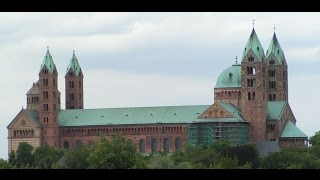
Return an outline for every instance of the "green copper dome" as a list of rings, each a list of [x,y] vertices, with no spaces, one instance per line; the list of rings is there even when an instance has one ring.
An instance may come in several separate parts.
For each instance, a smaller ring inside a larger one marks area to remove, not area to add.
[[[75,73],[76,76],[80,76],[79,75],[81,71],[81,68],[78,62],[78,59],[76,57],[74,52],[73,51],[73,55],[67,68],[67,72],[66,72],[67,74],[70,70]]]
[[[225,70],[220,74],[216,83],[215,89],[216,88],[236,88],[241,87],[241,65],[237,63],[235,63],[230,67]]]
[[[245,48],[243,52],[242,60],[243,62],[246,55],[247,55],[250,50],[254,51],[253,52],[257,57],[259,62],[261,62],[263,57],[264,57],[264,50],[260,42],[254,29],[253,29],[250,36],[248,40]]]
[[[50,74],[52,74],[55,68],[55,64],[54,63],[51,55],[49,51],[49,49],[48,49],[41,65],[40,71],[45,67],[47,68]]]
[[[266,56],[268,59],[270,55],[273,54],[275,58],[275,60],[280,64],[284,64],[281,62],[285,62],[285,57],[282,49],[279,43],[275,33],[274,33],[273,37],[266,54]]]

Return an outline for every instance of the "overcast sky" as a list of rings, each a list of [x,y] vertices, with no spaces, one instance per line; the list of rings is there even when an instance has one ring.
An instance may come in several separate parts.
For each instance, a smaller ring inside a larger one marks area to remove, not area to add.
[[[213,88],[219,74],[235,62],[235,56],[242,57],[243,50],[252,30],[252,20],[255,19],[255,30],[265,51],[269,46],[274,30],[274,23],[276,28],[276,33],[287,60],[289,72],[289,102],[297,120],[297,126],[309,136],[320,130],[320,120],[315,116],[319,112],[320,64],[320,13],[208,13],[0,13],[0,90],[0,158],[7,159],[8,153],[7,131],[6,127],[26,104],[26,93],[37,80],[40,67],[48,45],[58,70],[59,76],[59,89],[62,94],[62,107],[65,108],[64,75],[74,49],[84,75],[84,108],[183,105],[208,105],[213,103]]]

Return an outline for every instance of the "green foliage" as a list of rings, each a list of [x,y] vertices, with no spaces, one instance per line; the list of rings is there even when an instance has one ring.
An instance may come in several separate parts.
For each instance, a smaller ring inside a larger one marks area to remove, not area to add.
[[[61,165],[63,166],[57,164],[56,166],[60,168],[65,167],[65,168],[76,169],[87,169],[89,166],[87,159],[89,156],[90,150],[89,146],[84,145],[80,145],[80,146],[73,149],[67,151],[64,158],[65,158],[64,165]]]
[[[229,147],[230,147],[229,142],[227,140],[223,139],[219,141],[215,143],[214,143],[208,147],[215,149],[217,152],[221,153],[224,149],[225,149]]]
[[[65,151],[52,148],[46,145],[34,149],[36,150],[33,153],[34,161],[34,165],[39,168],[50,169],[52,168],[53,164],[57,163],[60,158],[64,155],[64,152]]]
[[[252,168],[257,168],[258,166],[258,154],[255,146],[251,144],[245,144],[245,145],[230,147],[225,148],[221,153],[224,157],[225,156],[233,158],[236,157],[239,161],[239,165],[241,166],[247,163],[250,163],[252,166]]]
[[[33,165],[34,160],[33,159],[32,153],[33,147],[29,144],[25,142],[21,142],[23,143],[20,143],[16,152],[16,163],[17,167],[23,167],[27,165],[28,165],[28,167]]]
[[[273,153],[264,158],[262,161],[261,167],[263,168],[272,169],[291,169],[295,168],[302,169],[309,169],[320,168],[320,160],[314,155],[308,152],[308,150],[303,148],[289,148],[291,149],[286,149],[280,152]]]
[[[319,131],[317,132],[316,132],[314,136],[310,137],[309,141],[312,146],[319,146],[320,144],[320,131]]]
[[[0,159],[0,169],[11,169],[12,167],[12,165],[7,161],[1,158]]]
[[[16,163],[16,156],[14,151],[12,151],[9,153],[9,157],[8,162],[12,165],[14,166]]]
[[[91,148],[90,153],[88,159],[89,167],[92,168],[99,169],[97,168],[106,169],[127,169],[134,168],[136,163],[137,163],[139,154],[138,154],[135,146],[132,142],[128,141],[123,137],[116,135],[111,137],[111,141],[107,141],[106,139],[102,138]]]
[[[149,165],[148,163],[147,168],[152,169],[175,169],[175,164],[171,157],[169,156],[171,155],[164,155],[156,154],[158,155],[154,155],[150,160]]]

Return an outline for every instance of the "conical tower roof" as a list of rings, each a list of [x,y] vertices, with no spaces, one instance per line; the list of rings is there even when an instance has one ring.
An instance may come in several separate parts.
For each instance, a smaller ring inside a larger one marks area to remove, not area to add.
[[[242,61],[243,61],[245,57],[251,49],[253,52],[257,57],[259,62],[261,62],[264,56],[264,51],[262,46],[254,29],[254,27],[249,38],[246,44],[245,48],[243,52]]]

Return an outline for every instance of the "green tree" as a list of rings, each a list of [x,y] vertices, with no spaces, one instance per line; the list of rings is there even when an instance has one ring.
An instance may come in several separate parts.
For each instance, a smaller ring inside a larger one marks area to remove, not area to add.
[[[7,161],[1,158],[0,159],[0,169],[11,169],[12,167],[12,165]]]
[[[312,146],[319,146],[320,144],[320,131],[319,131],[315,133],[315,135],[310,137],[309,141]]]
[[[80,145],[80,146],[73,149],[67,150],[67,151],[64,158],[65,158],[64,164],[65,166],[65,168],[76,169],[87,169],[89,165],[87,159],[89,156],[90,150],[90,146],[84,145]],[[61,167],[60,165],[59,167]]]
[[[8,162],[12,165],[14,165],[12,166],[16,165],[16,158],[15,151],[11,151],[9,154]]]
[[[111,141],[107,141],[106,139],[101,137],[99,141],[91,148],[88,160],[90,168],[94,168],[99,169],[97,168],[106,169],[125,169],[136,168],[135,166],[137,163],[140,154],[138,154],[135,146],[132,142],[128,141],[123,137],[118,135],[114,135],[116,136],[112,136]]]
[[[223,139],[221,140],[220,140],[216,142],[209,146],[209,147],[214,149],[218,152],[220,153],[225,149],[230,147],[229,142],[227,140]]]
[[[320,162],[318,158],[312,154],[307,151],[309,150],[302,148],[289,148],[291,149],[286,149],[280,152],[273,153],[265,157],[262,161],[261,166],[262,168],[273,169],[291,169],[295,168],[304,169],[316,169],[320,168]]]
[[[252,166],[252,168],[257,168],[259,165],[259,159],[257,151],[255,146],[251,144],[246,144],[244,145],[236,146],[232,147],[228,147],[222,150],[221,154],[224,156],[233,158],[235,157],[238,159],[239,163],[240,166],[250,163]]]
[[[31,166],[33,165],[33,158],[32,153],[33,147],[29,144],[25,142],[21,142],[23,143],[20,143],[16,152],[16,163],[17,167],[28,165]]]
[[[34,161],[34,165],[39,168],[50,169],[51,169],[53,164],[57,163],[60,158],[64,155],[64,151],[47,146],[49,145],[45,145],[35,149],[33,153]]]
[[[150,160],[148,166],[147,164],[147,168],[152,169],[175,169],[175,164],[170,155],[164,154],[166,155],[155,154],[157,155],[152,156],[152,158]]]

